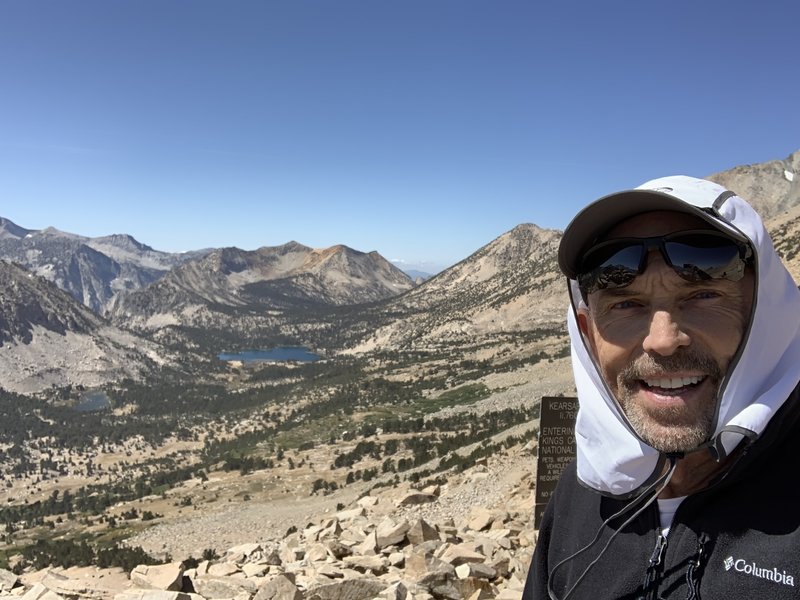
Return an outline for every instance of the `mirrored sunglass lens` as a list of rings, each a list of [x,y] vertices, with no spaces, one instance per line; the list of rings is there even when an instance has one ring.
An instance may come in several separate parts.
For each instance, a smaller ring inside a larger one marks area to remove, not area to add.
[[[601,289],[627,286],[637,276],[643,250],[643,244],[626,242],[618,244],[608,244],[595,249],[588,252],[583,263],[582,273],[578,278],[579,285],[588,293]]]
[[[623,241],[618,243],[607,243],[589,250],[586,255],[582,263],[581,271],[586,272],[614,265],[627,267],[634,270],[638,269],[641,260],[643,243],[627,241]]]
[[[665,242],[664,247],[672,265],[681,276],[687,279],[695,281],[724,278],[734,280],[738,280],[743,274],[744,263],[739,259],[739,250],[735,243],[723,238],[708,236],[694,236]]]

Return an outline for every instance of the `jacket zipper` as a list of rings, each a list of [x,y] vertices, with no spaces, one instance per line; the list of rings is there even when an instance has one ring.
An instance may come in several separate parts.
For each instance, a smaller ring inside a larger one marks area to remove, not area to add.
[[[687,600],[699,600],[699,579],[698,572],[702,567],[705,557],[705,544],[709,541],[709,536],[702,532],[698,538],[697,547],[697,551],[695,557],[690,560],[686,576],[688,591]]]
[[[648,600],[656,600],[656,581],[667,545],[667,538],[659,531],[657,538],[655,547],[650,558],[643,585],[643,599]]]

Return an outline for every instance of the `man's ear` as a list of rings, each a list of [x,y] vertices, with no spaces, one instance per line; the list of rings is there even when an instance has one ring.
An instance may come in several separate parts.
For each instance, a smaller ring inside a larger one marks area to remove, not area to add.
[[[589,333],[589,316],[587,308],[580,308],[576,311],[577,315],[577,322],[580,330],[583,335],[588,338],[590,334]]]
[[[591,318],[587,307],[584,306],[577,309],[576,314],[578,327],[587,343],[590,350],[593,355],[596,355],[595,341],[590,321]]]

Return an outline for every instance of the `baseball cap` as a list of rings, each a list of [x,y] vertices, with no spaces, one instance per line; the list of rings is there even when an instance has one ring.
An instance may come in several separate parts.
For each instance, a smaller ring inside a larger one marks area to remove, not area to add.
[[[577,278],[579,265],[584,254],[599,238],[617,224],[633,216],[654,211],[673,211],[697,216],[713,227],[740,242],[748,243],[748,237],[719,215],[718,208],[728,199],[736,194],[711,181],[681,175],[660,178],[649,181],[636,188],[606,195],[585,207],[572,220],[564,231],[558,250],[558,264],[563,273],[571,279]]]

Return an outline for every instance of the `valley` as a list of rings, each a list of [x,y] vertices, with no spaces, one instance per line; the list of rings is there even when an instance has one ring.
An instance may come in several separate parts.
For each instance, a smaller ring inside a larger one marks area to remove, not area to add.
[[[568,390],[569,378],[562,378],[561,391],[553,383],[558,372],[566,373],[565,348],[546,335],[537,344],[477,349],[464,357],[445,353],[383,354],[292,364],[219,364],[208,381],[191,385],[176,376],[172,383],[138,385],[129,381],[105,391],[113,403],[109,410],[77,415],[69,405],[76,400],[63,393],[41,402],[32,414],[15,414],[22,422],[11,425],[20,398],[11,394],[3,398],[8,426],[32,433],[14,441],[3,471],[9,485],[0,496],[0,519],[6,527],[3,549],[11,567],[20,570],[27,564],[13,559],[41,539],[88,539],[101,546],[125,542],[142,546],[156,558],[186,559],[212,547],[219,551],[254,535],[244,523],[260,510],[270,516],[259,521],[263,537],[276,536],[338,506],[348,504],[371,490],[400,485],[422,487],[449,479],[502,450],[521,448],[533,440],[538,397]],[[160,530],[190,530],[194,535],[161,535]],[[532,454],[528,454],[526,469],[532,466]],[[480,358],[488,352],[494,359]]]

